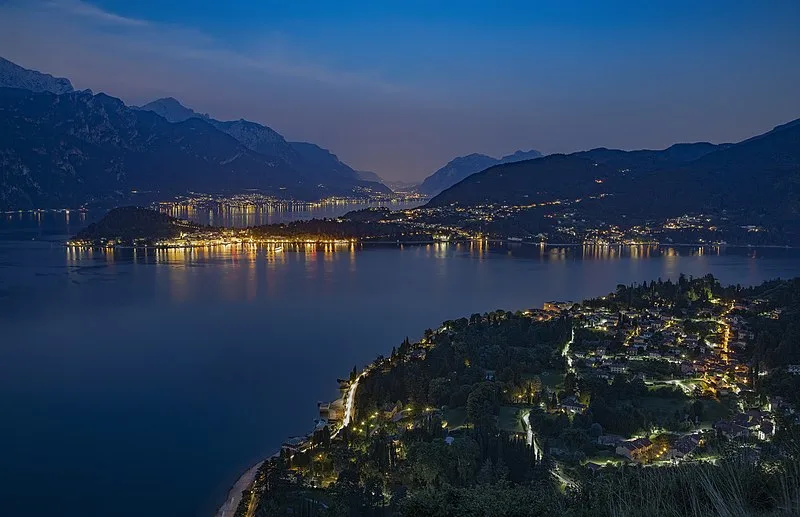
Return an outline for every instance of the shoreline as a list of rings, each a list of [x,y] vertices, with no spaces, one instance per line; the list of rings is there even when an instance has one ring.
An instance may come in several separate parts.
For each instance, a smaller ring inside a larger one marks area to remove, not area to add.
[[[226,501],[220,506],[215,514],[215,517],[233,517],[242,499],[242,492],[253,485],[258,470],[264,463],[272,460],[280,456],[280,451],[255,464],[242,474],[229,491]],[[343,397],[345,401],[345,413],[341,424],[335,429],[331,435],[331,439],[335,438],[343,428],[348,426],[353,413],[354,399],[355,395],[360,379],[371,371],[371,364],[362,369],[348,387],[347,392]],[[308,435],[307,439],[311,440],[311,435]],[[308,448],[304,445],[304,450]]]
[[[226,501],[216,510],[215,517],[233,517],[241,501],[243,491],[251,487],[255,479],[257,471],[266,460],[260,461],[245,471],[232,486],[228,493]]]
[[[245,244],[261,246],[278,245],[329,245],[348,246],[354,244],[362,246],[385,246],[445,244],[459,244],[480,241],[496,244],[515,244],[532,247],[557,248],[597,247],[602,248],[630,248],[634,247],[677,248],[695,247],[704,248],[759,249],[798,249],[798,246],[774,244],[762,244],[758,245],[744,244],[677,243],[660,243],[656,242],[631,244],[627,243],[610,243],[606,244],[582,243],[556,243],[517,241],[506,239],[469,239],[437,240],[433,239],[416,241],[371,241],[347,240],[330,242],[318,241],[313,242],[285,240],[247,243],[243,242],[212,244],[166,245],[117,245],[109,246],[101,244],[75,244],[68,241],[62,243],[64,247],[73,249],[102,250],[116,249],[157,250],[175,249],[182,250],[203,249],[211,247],[226,247]]]

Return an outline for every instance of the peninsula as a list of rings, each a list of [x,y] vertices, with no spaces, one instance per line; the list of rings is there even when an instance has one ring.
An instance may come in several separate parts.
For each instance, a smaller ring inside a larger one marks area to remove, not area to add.
[[[311,433],[286,440],[277,454],[263,462],[241,497],[235,515],[372,516],[409,515],[507,516],[570,515],[789,515],[800,507],[800,468],[795,438],[800,430],[796,409],[800,403],[800,279],[768,282],[756,287],[722,286],[714,277],[685,278],[619,287],[606,296],[581,302],[548,302],[542,307],[518,312],[496,311],[445,322],[416,341],[406,341],[340,381],[341,398],[319,406],[319,418]]]

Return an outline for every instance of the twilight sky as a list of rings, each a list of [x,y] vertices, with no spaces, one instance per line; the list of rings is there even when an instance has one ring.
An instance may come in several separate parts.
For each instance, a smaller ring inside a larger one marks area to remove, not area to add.
[[[470,1],[401,0],[329,1],[295,0],[0,0],[0,54],[23,66],[70,78],[76,88],[103,91],[136,105],[164,96],[174,96],[190,107],[221,119],[246,118],[271,126],[290,140],[308,140],[330,149],[355,168],[374,171],[391,180],[419,180],[457,155],[479,152],[497,156],[532,147],[547,153],[572,151],[601,146],[621,148],[662,148],[679,141],[737,141],[800,116],[800,1],[792,0]]]

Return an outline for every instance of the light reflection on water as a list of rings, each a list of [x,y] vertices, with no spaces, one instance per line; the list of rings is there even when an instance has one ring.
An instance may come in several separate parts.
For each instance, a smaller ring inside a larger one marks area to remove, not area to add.
[[[335,253],[346,253],[352,255],[358,251],[380,248],[412,249],[421,248],[428,257],[445,260],[452,253],[467,254],[476,259],[483,259],[489,254],[501,253],[513,257],[535,259],[542,261],[640,259],[663,258],[668,261],[679,257],[732,256],[745,256],[750,258],[792,256],[796,254],[796,250],[780,248],[740,248],[656,245],[612,246],[590,245],[550,245],[507,243],[483,239],[460,242],[436,242],[427,244],[330,242],[320,243],[248,243],[186,247],[156,248],[89,248],[65,247],[67,262],[73,265],[96,256],[103,256],[106,261],[121,259],[133,262],[168,265],[230,262],[235,264],[244,259],[253,261],[260,257],[269,264],[285,262],[288,255],[300,253],[315,261],[320,254],[323,260],[330,261]]]
[[[241,244],[186,248],[132,248],[102,249],[64,247],[65,264],[71,272],[74,284],[81,282],[75,272],[104,265],[107,275],[113,275],[116,268],[154,266],[157,275],[163,276],[169,285],[169,298],[176,302],[191,300],[193,296],[209,296],[207,291],[198,292],[192,282],[198,275],[198,269],[220,266],[227,276],[227,281],[220,282],[218,295],[227,300],[254,300],[265,283],[268,290],[273,290],[277,275],[300,268],[308,280],[325,283],[338,278],[346,272],[351,276],[357,272],[357,255],[379,250],[386,251],[394,250],[400,253],[430,260],[437,271],[436,282],[446,284],[452,281],[446,272],[455,258],[467,258],[479,267],[486,261],[507,258],[524,260],[526,264],[547,268],[553,273],[566,269],[595,270],[601,275],[604,270],[603,262],[620,263],[615,269],[626,265],[628,275],[650,275],[640,280],[678,276],[689,260],[693,269],[709,267],[709,257],[740,263],[744,261],[754,275],[760,274],[757,265],[760,258],[790,258],[798,256],[796,250],[773,249],[670,247],[652,245],[632,246],[549,246],[476,240],[465,242],[439,242],[427,244],[365,244],[351,243]],[[246,277],[242,277],[241,271],[246,271]],[[265,282],[260,278],[266,274]]]

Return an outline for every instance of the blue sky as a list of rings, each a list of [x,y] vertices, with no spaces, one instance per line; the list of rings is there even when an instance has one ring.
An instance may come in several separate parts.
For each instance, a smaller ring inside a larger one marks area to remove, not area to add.
[[[522,148],[561,153],[600,146],[624,148],[662,148],[679,141],[736,141],[800,116],[800,1],[554,1],[500,2],[371,1],[367,2],[259,1],[0,0],[0,54],[22,65],[71,78],[77,87],[103,91],[135,104],[171,94],[193,108],[219,118],[247,118],[269,125],[290,139],[312,141],[329,148],[354,167],[373,170],[390,179],[420,179],[455,156],[475,152],[500,155]]]

